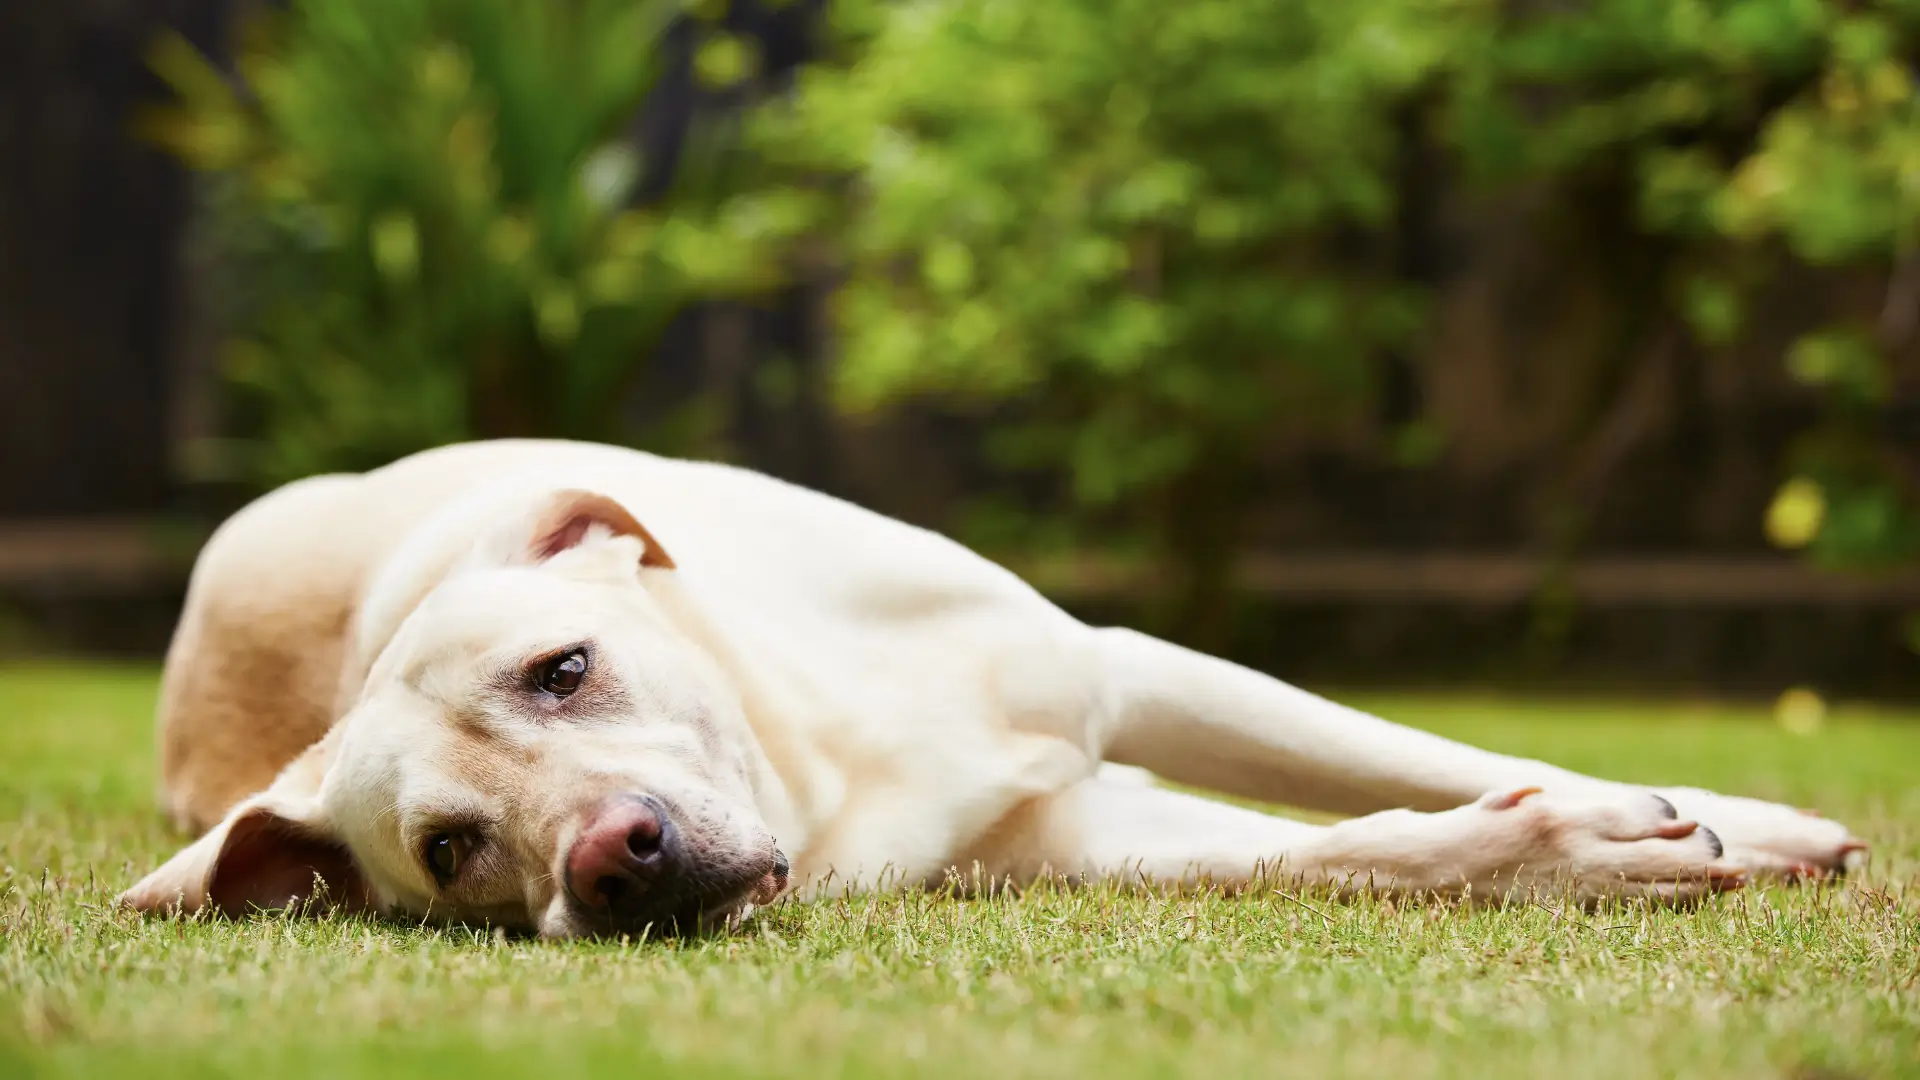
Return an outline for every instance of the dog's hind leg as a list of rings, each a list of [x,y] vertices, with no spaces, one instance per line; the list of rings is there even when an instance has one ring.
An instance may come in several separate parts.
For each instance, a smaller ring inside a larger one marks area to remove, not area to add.
[[[1255,671],[1126,629],[1096,630],[1105,692],[1097,736],[1107,760],[1138,766],[1175,781],[1252,799],[1351,814],[1399,808],[1443,811],[1502,787],[1547,786],[1593,789],[1607,786],[1602,782],[1535,761],[1499,755],[1396,724],[1335,703]]]

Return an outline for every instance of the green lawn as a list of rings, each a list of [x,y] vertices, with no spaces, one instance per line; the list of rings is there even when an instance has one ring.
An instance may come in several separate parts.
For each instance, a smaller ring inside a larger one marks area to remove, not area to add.
[[[55,667],[0,672],[0,1075],[283,1076],[353,1075],[722,1076],[1267,1076],[1617,1078],[1650,1076],[1825,1077],[1920,1075],[1920,717],[1842,711],[1818,735],[1789,736],[1756,711],[1693,706],[1396,699],[1361,702],[1404,721],[1578,768],[1652,782],[1689,782],[1818,806],[1850,823],[1877,846],[1871,873],[1842,889],[1738,892],[1686,913],[1613,910],[1589,916],[1537,907],[1493,911],[1312,902],[1315,911],[1280,897],[1160,899],[1065,891],[975,903],[914,896],[780,908],[737,937],[690,945],[549,943],[362,921],[143,922],[107,908],[111,895],[179,844],[154,810],[150,670]]]

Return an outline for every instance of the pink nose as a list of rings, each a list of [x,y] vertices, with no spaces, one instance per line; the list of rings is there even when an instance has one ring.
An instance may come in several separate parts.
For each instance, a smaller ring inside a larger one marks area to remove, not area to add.
[[[674,835],[671,821],[658,801],[646,795],[617,795],[602,802],[591,813],[566,857],[567,885],[574,898],[589,909],[600,911],[629,907],[638,902],[643,894],[664,884],[674,871]]]

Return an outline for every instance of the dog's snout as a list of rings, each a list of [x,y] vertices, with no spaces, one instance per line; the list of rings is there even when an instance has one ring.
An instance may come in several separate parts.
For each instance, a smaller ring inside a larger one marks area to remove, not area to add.
[[[678,846],[671,819],[657,799],[639,794],[610,797],[593,810],[566,856],[566,883],[575,900],[590,910],[616,913],[641,901],[646,894],[668,887],[678,870]]]

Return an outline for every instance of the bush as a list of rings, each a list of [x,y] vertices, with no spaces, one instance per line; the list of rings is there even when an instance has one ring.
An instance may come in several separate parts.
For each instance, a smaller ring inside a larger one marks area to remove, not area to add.
[[[1076,520],[1107,530],[1120,523],[1181,560],[1199,612],[1215,606],[1251,477],[1278,449],[1332,439],[1423,458],[1443,450],[1429,427],[1374,423],[1383,358],[1409,348],[1429,373],[1450,360],[1423,352],[1428,285],[1395,247],[1410,191],[1404,164],[1423,152],[1436,160],[1413,182],[1465,189],[1494,215],[1522,195],[1637,256],[1585,253],[1591,273],[1616,277],[1613,297],[1662,310],[1612,310],[1623,330],[1671,319],[1699,355],[1727,349],[1751,330],[1749,314],[1788,273],[1864,274],[1887,282],[1886,318],[1814,327],[1778,363],[1826,397],[1828,418],[1802,440],[1770,524],[1775,539],[1835,566],[1906,560],[1920,553],[1915,482],[1884,422],[1893,358],[1912,360],[1920,284],[1920,114],[1908,61],[1920,47],[1915,3],[1820,4],[1814,0],[1607,0],[1519,7],[1453,0],[1061,0],[1046,5],[964,0],[906,5],[850,0],[834,5],[836,54],[804,75],[795,97],[764,120],[765,146],[797,171],[837,175],[824,231],[848,277],[837,300],[842,398],[856,407],[917,395],[1011,403],[1020,422],[997,435],[1004,459],[1068,473]],[[1629,383],[1619,361],[1590,377],[1589,415],[1603,415]]]
[[[1393,371],[1435,383],[1457,361],[1435,333],[1436,276],[1407,250],[1417,217],[1451,198],[1494,218],[1524,204],[1531,221],[1570,223],[1557,266],[1601,282],[1598,324],[1621,342],[1588,356],[1532,355],[1513,380],[1560,375],[1583,397],[1549,423],[1589,427],[1603,468],[1649,350],[1797,381],[1822,412],[1792,450],[1765,527],[1772,540],[1830,566],[1866,567],[1920,556],[1919,481],[1896,390],[1920,383],[1920,105],[1909,60],[1920,52],[1920,4],[1910,0],[1586,0],[1582,4],[1504,5],[1467,0],[1100,0],[835,2],[824,56],[758,117],[745,167],[689,169],[665,202],[636,209],[629,194],[640,163],[620,133],[656,75],[658,33],[675,11],[647,0],[308,0],[251,39],[240,94],[177,44],[159,58],[184,102],[151,130],[191,161],[224,175],[216,218],[249,286],[233,368],[259,410],[272,475],[363,465],[453,437],[526,433],[624,439],[619,410],[663,321],[690,299],[754,291],[803,254],[832,267],[839,398],[852,411],[915,397],[981,409],[999,462],[1059,481],[1024,532],[1144,544],[1182,568],[1189,627],[1219,622],[1244,516],[1277,461],[1321,445],[1406,461],[1433,461],[1470,436],[1381,401]],[[713,35],[699,68],[724,81],[753,69],[752,51]],[[1557,512],[1576,522],[1598,496],[1560,474]],[[1812,291],[1817,317],[1781,330],[1780,298]]]
[[[211,230],[234,285],[229,371],[259,438],[246,470],[263,481],[375,465],[426,446],[477,436],[531,435],[626,440],[621,413],[644,374],[646,354],[670,316],[690,301],[763,287],[778,269],[767,248],[791,214],[780,196],[730,193],[698,159],[665,200],[637,208],[632,192],[645,164],[624,132],[661,69],[660,35],[679,7],[645,0],[308,0],[249,26],[234,87],[178,38],[161,42],[155,65],[178,93],[179,105],[148,118],[145,132],[216,178],[209,186]]]
[[[1890,413],[1897,363],[1912,369],[1920,326],[1920,110],[1911,59],[1920,48],[1920,5],[1907,0],[1841,5],[1804,0],[1606,0],[1500,27],[1488,64],[1457,75],[1457,153],[1489,176],[1510,180],[1528,172],[1556,174],[1612,159],[1632,171],[1641,227],[1670,241],[1668,296],[1704,348],[1726,347],[1745,331],[1757,304],[1790,273],[1858,276],[1877,283],[1878,309],[1838,302],[1840,321],[1805,332],[1780,359],[1792,377],[1824,398],[1825,418],[1800,439],[1767,521],[1768,535],[1783,548],[1805,549],[1820,566],[1868,568],[1920,558],[1920,475],[1912,470],[1912,432],[1904,448]],[[1527,117],[1526,105],[1543,99],[1552,105]]]
[[[1375,352],[1406,343],[1418,324],[1418,297],[1390,276],[1369,236],[1392,217],[1396,108],[1446,57],[1451,25],[1418,4],[1211,0],[1171,6],[1146,0],[1014,4],[962,2],[931,4],[842,3],[836,6],[848,61],[807,71],[792,105],[769,116],[765,134],[779,159],[852,179],[829,219],[849,277],[835,301],[844,338],[838,383],[848,404],[865,408],[909,393],[1030,402],[1018,422],[999,429],[993,448],[1007,465],[1064,468],[1074,505],[1105,530],[1130,523],[1138,539],[1179,554],[1199,609],[1220,603],[1239,510],[1249,502],[1250,459],[1283,427],[1301,438],[1345,428],[1368,401]]]

